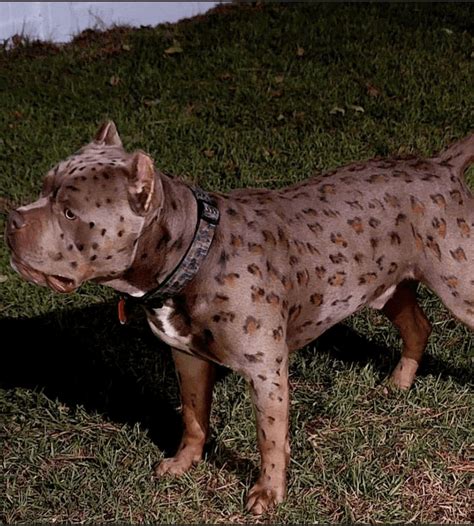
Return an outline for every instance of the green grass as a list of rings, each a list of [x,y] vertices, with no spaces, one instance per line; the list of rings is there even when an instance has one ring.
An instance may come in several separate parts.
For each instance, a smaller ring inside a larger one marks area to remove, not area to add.
[[[7,208],[37,196],[43,174],[50,166],[90,139],[101,119],[114,118],[127,148],[141,148],[151,153],[160,167],[210,189],[223,190],[241,186],[281,186],[304,178],[314,172],[372,156],[409,153],[430,154],[473,130],[473,7],[469,4],[406,4],[315,4],[226,6],[209,15],[181,23],[137,30],[119,29],[101,35],[88,31],[66,48],[31,44],[0,52],[0,230],[4,229]],[[0,329],[2,336],[0,419],[2,441],[0,519],[4,522],[246,522],[255,520],[243,512],[245,495],[257,475],[258,459],[252,411],[243,379],[224,372],[215,392],[212,419],[213,434],[205,462],[179,480],[153,480],[151,465],[175,448],[179,439],[178,391],[168,350],[153,338],[138,311],[132,325],[122,328],[117,323],[112,291],[88,285],[72,296],[61,296],[26,283],[9,269],[7,248],[0,243]],[[383,393],[383,381],[398,359],[399,340],[395,331],[378,312],[364,311],[294,356],[291,365],[292,398],[291,407],[292,460],[289,469],[289,499],[262,522],[383,522],[468,523],[473,521],[470,485],[473,469],[472,333],[454,321],[433,295],[423,289],[420,297],[434,328],[420,375],[410,393]],[[164,52],[176,42],[184,51],[171,56]],[[474,188],[473,169],[467,179]]]

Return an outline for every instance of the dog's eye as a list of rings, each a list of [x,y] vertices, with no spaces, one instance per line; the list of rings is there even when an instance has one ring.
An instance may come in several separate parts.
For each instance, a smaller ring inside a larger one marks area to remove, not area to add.
[[[64,210],[64,215],[68,220],[72,220],[76,219],[76,216],[70,209],[66,208]]]

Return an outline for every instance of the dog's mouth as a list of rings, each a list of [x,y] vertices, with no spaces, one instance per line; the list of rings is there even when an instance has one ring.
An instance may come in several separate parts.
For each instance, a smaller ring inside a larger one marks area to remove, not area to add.
[[[57,292],[62,293],[69,293],[75,291],[78,287],[75,280],[61,276],[57,275],[45,275],[46,282],[49,287]]]
[[[68,293],[72,292],[78,288],[79,284],[75,279],[69,278],[59,275],[51,275],[45,274],[21,262],[16,258],[12,257],[11,262],[12,267],[24,278],[28,281],[38,285],[47,286],[56,292],[63,293]]]

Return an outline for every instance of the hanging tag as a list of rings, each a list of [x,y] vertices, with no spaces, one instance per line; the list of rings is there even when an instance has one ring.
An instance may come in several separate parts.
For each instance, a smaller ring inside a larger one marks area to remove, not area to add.
[[[127,323],[126,306],[126,301],[124,297],[121,297],[118,302],[118,316],[120,324],[124,325]]]

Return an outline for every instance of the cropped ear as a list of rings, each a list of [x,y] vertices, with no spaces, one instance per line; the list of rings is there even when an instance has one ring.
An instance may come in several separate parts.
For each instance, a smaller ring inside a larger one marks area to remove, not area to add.
[[[117,131],[116,125],[113,121],[109,120],[104,122],[100,127],[95,136],[94,141],[95,143],[102,144],[109,146],[115,146],[122,147],[122,142]]]
[[[129,202],[132,209],[137,215],[145,215],[149,210],[155,190],[155,171],[152,159],[142,151],[138,151],[134,155],[132,159],[129,180],[129,189],[128,187]]]

